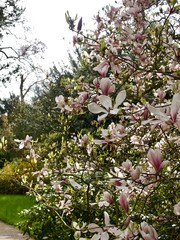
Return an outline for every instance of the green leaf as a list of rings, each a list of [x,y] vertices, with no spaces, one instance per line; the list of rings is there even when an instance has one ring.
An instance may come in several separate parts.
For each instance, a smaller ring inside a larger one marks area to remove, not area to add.
[[[100,47],[101,51],[104,51],[105,49],[105,43],[104,38],[100,40]]]

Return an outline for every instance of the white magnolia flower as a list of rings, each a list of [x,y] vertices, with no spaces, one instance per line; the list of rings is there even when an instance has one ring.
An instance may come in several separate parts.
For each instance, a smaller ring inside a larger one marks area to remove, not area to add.
[[[102,95],[99,97],[99,101],[102,106],[102,107],[95,103],[90,103],[88,106],[89,111],[95,114],[103,113],[102,115],[98,116],[98,121],[100,121],[107,117],[108,114],[116,115],[119,111],[119,104],[120,106],[125,99],[126,97],[126,91],[124,90],[120,92],[119,92],[115,100],[115,103],[113,107],[112,104],[112,99],[108,96]]]

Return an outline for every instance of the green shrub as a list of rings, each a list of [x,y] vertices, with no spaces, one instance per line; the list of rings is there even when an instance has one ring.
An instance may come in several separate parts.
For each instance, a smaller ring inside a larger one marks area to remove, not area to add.
[[[40,205],[36,205],[34,206],[30,209],[26,209],[21,212],[21,215],[24,221],[18,224],[22,231],[23,231],[35,239],[40,240],[45,239],[52,240],[56,239],[57,240],[66,240],[73,239],[73,234],[75,233],[70,233],[65,230],[67,229],[63,227],[59,219],[56,214],[45,206],[44,206]]]
[[[36,168],[35,164],[30,162],[31,161],[24,161],[20,159],[16,160],[15,160],[12,162],[11,163],[5,162],[4,166],[0,171],[0,194],[24,194],[27,190],[27,188],[21,185],[21,178],[23,175],[30,176],[32,171],[34,171]]]

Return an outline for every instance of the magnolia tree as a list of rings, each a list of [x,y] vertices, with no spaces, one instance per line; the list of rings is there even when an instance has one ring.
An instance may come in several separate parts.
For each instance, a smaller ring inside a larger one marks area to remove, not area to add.
[[[60,113],[61,123],[64,127],[62,133],[60,149],[54,144],[47,158],[42,160],[45,166],[36,173],[38,181],[30,184],[29,189],[36,197],[38,204],[43,208],[49,209],[49,214],[54,214],[60,229],[64,229],[67,233],[67,239],[89,239],[94,240],[119,239],[142,239],[146,240],[167,239],[180,239],[179,225],[180,205],[179,191],[180,141],[179,137],[180,127],[180,74],[179,33],[180,25],[178,1],[125,0],[120,4],[105,7],[95,18],[97,25],[94,31],[86,33],[82,32],[82,19],[77,23],[67,12],[66,19],[74,35],[73,40],[75,45],[80,46],[82,53],[82,58],[92,69],[92,78],[83,76],[78,83],[74,82],[66,87],[72,94],[72,85],[78,94],[77,97],[57,96],[55,100]],[[75,128],[71,136],[67,137],[68,130],[74,116],[85,114],[91,121],[78,133]],[[28,146],[33,154],[31,157],[37,156],[32,147],[30,137],[21,143],[22,148],[28,141]],[[27,184],[26,177],[22,183]]]

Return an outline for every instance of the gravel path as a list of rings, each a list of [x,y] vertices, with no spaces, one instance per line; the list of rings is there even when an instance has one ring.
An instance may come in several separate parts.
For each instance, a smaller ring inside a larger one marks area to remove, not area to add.
[[[26,236],[22,236],[24,235],[16,228],[10,225],[4,223],[0,221],[0,240],[20,240],[24,239],[25,240],[29,239],[30,240],[30,238]]]

